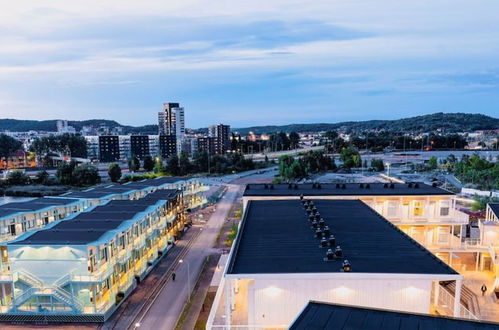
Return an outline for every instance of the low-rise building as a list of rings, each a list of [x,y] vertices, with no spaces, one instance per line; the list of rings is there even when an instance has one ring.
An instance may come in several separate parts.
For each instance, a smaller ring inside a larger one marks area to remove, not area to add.
[[[285,200],[249,201],[220,284],[208,320],[207,329],[249,328],[254,329],[277,328],[287,328],[309,300],[314,300],[375,308],[382,308],[408,312],[431,313],[468,317],[472,314],[461,303],[462,276],[361,201],[357,200],[328,200],[312,199],[307,201]],[[457,288],[455,298],[442,286],[451,281]]]
[[[0,242],[12,240],[29,231],[39,229],[54,221],[62,219],[72,214],[80,212],[92,205],[88,201],[74,198],[66,198],[46,197],[44,198],[37,198],[29,201],[8,203],[0,206]]]
[[[183,229],[185,219],[182,190],[159,190],[138,200],[115,200],[51,225],[43,229],[25,235],[3,247],[1,286],[2,290],[0,319],[22,319],[28,315],[33,319],[47,320],[51,321],[102,322],[110,316],[118,306],[170,248],[179,232]]]
[[[297,317],[289,328],[291,330],[325,329],[344,330],[382,330],[391,329],[395,330],[416,329],[449,329],[472,330],[493,330],[499,328],[499,324],[495,323],[490,323],[428,315],[411,313],[406,313],[390,310],[367,308],[320,302],[314,301],[310,301],[303,310]]]

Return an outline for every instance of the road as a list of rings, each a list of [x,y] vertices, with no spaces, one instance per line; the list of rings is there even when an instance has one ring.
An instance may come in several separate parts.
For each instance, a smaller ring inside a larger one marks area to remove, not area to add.
[[[176,281],[169,281],[159,294],[149,310],[140,318],[135,322],[140,324],[140,329],[170,330],[174,328],[179,317],[187,300],[188,294],[188,290],[192,291],[206,257],[210,255],[218,234],[225,220],[231,209],[232,204],[242,191],[241,186],[233,185],[228,185],[228,189],[225,195],[217,205],[217,210],[213,213],[187,254],[184,258],[184,262],[176,266]]]
[[[295,155],[299,153],[310,151],[314,151],[323,150],[325,146],[306,146],[299,149],[297,149],[282,151],[263,153],[259,153],[245,154],[244,157],[248,159],[259,160],[264,160],[266,155],[269,159],[275,159],[281,157],[279,156],[288,155]]]

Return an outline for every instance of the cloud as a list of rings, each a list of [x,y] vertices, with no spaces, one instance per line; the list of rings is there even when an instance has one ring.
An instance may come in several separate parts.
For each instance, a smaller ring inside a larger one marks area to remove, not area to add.
[[[499,4],[491,0],[466,1],[461,0],[385,2],[318,0],[312,3],[301,0],[241,1],[170,0],[118,1],[70,1],[54,0],[42,5],[36,0],[9,2],[0,13],[0,87],[9,97],[0,95],[0,116],[30,116],[33,108],[48,116],[74,118],[75,112],[70,109],[82,109],[78,116],[114,116],[119,108],[128,110],[119,116],[129,123],[152,123],[155,110],[164,100],[175,99],[190,107],[186,121],[193,126],[207,125],[214,117],[221,121],[261,121],[261,117],[251,118],[260,111],[274,121],[298,121],[347,119],[373,115],[366,109],[378,108],[380,115],[399,108],[396,103],[409,104],[408,114],[429,109],[451,109],[457,93],[469,93],[461,97],[459,106],[462,111],[475,111],[472,93],[481,93],[482,108],[492,113],[499,104],[497,93],[493,91],[497,81],[497,59],[499,55],[499,32],[495,27],[499,18]],[[143,115],[144,109],[151,112],[150,118]],[[306,106],[311,110],[303,113],[302,106]],[[228,115],[224,109],[232,109]]]

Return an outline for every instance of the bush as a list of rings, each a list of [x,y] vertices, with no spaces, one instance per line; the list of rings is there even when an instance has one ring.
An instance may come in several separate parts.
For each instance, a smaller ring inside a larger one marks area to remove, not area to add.
[[[27,185],[29,184],[31,180],[30,179],[26,174],[21,171],[16,171],[18,170],[11,172],[9,176],[7,181],[9,185]]]
[[[112,182],[118,182],[122,175],[122,171],[120,167],[117,163],[111,163],[109,166],[108,170],[108,174]]]

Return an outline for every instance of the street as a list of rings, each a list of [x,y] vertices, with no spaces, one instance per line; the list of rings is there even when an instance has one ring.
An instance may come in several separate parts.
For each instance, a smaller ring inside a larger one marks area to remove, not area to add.
[[[212,249],[219,231],[231,209],[233,201],[238,197],[242,190],[241,186],[229,185],[227,192],[218,204],[216,211],[212,214],[210,219],[206,224],[201,232],[184,258],[182,263],[178,263],[175,267],[176,281],[169,280],[157,297],[149,310],[143,315],[136,320],[132,328],[163,330],[170,330],[174,328],[186,302],[190,293],[194,286],[206,257],[212,253]]]

